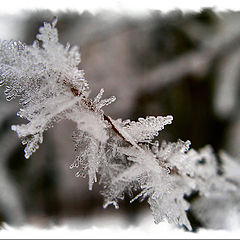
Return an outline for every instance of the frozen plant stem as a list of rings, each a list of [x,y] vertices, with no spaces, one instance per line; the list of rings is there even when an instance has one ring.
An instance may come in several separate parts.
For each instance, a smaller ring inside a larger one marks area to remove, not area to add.
[[[110,117],[104,114],[103,113],[104,120],[108,122],[110,125],[112,129],[119,137],[123,139],[123,141],[130,145],[131,146],[133,146],[133,144],[126,139],[118,130],[114,125],[112,122]],[[71,90],[74,96],[79,96],[82,94],[78,92],[78,90],[73,87],[71,87]],[[87,102],[84,98],[84,101],[86,105],[87,106],[88,106],[90,111],[94,111],[94,110],[91,106],[91,102]],[[178,174],[178,169],[176,168],[175,167],[172,171],[169,167],[168,170],[169,170],[171,174]],[[137,143],[139,149],[143,149],[139,146],[139,143]],[[161,161],[160,159],[157,160],[160,160],[159,163],[161,163]],[[161,166],[164,167],[164,165]]]
[[[218,175],[218,168],[216,159],[210,147],[206,147],[198,152],[193,149],[189,150],[190,141],[179,140],[175,143],[159,142],[153,140],[165,126],[172,123],[173,117],[169,116],[164,117],[160,116],[156,117],[150,116],[133,121],[119,119],[115,120],[104,114],[103,107],[111,104],[116,98],[101,99],[105,90],[101,89],[97,96],[93,99],[89,97],[90,92],[88,83],[84,76],[84,71],[77,69],[81,59],[77,47],[64,46],[58,42],[58,32],[55,27],[58,20],[54,19],[52,23],[45,23],[39,30],[36,41],[30,46],[25,45],[18,41],[0,41],[0,85],[6,85],[7,100],[19,98],[21,107],[17,115],[28,120],[27,124],[16,125],[12,126],[12,130],[16,131],[25,146],[25,157],[28,158],[39,148],[39,144],[43,142],[43,132],[61,120],[70,120],[76,123],[73,140],[75,144],[76,158],[70,168],[78,168],[77,176],[88,177],[90,191],[97,180],[103,187],[102,194],[105,200],[104,208],[111,204],[118,208],[118,200],[123,198],[126,193],[131,194],[133,190],[140,193],[130,201],[147,199],[153,214],[154,220],[157,223],[165,219],[178,225],[184,225],[190,230],[192,229],[186,213],[190,208],[190,204],[185,200],[185,196],[197,191],[202,196],[220,192],[224,194],[237,191],[238,187],[226,179],[224,175]],[[205,160],[205,164],[200,163],[203,157]],[[40,48],[39,41],[42,43]]]
[[[144,151],[139,144],[140,143],[135,143],[138,145],[134,145],[124,137],[118,130],[114,125],[110,117],[104,114],[103,113],[104,120],[108,122],[110,125],[112,129],[119,137],[123,139],[123,141],[127,143],[128,144],[133,147],[134,146],[136,147],[136,149]],[[160,160],[162,159],[157,158],[158,161],[162,168],[165,168],[171,174],[175,174],[180,175],[178,169],[175,167],[171,169],[172,168],[167,167],[165,163]],[[94,112],[94,110],[91,105],[91,102],[86,100],[85,97],[83,100],[85,105],[88,106],[89,110]],[[73,87],[71,87],[71,90],[74,96],[81,96],[81,91],[79,94],[78,90]]]
[[[131,142],[130,142],[126,139],[122,135],[116,128],[113,123],[112,124],[111,118],[104,114],[103,117],[104,115],[104,120],[105,120],[110,124],[113,131],[124,140],[124,141],[132,146]],[[74,96],[81,96],[81,92],[79,93],[77,89],[73,87],[71,87],[71,90]],[[91,111],[95,111],[94,110],[91,106],[91,102],[86,102],[85,98],[84,100],[86,105],[89,106],[89,110]]]

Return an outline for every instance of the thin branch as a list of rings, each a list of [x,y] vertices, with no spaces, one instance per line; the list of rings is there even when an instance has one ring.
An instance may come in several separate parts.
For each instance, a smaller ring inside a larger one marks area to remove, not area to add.
[[[123,139],[123,141],[127,143],[131,146],[133,146],[133,144],[124,137],[114,125],[112,122],[110,117],[104,114],[103,113],[104,120],[105,120],[110,124],[111,128],[119,137]],[[159,165],[163,168],[167,170],[170,173],[168,174],[178,175],[180,176],[178,169],[176,167],[172,168],[172,169],[164,165],[164,162],[160,161],[159,160]],[[74,96],[81,96],[82,94],[82,93],[78,91],[75,87],[72,86],[70,89]],[[90,101],[86,101],[88,100],[84,98],[86,97],[83,97],[85,103],[87,107],[88,105],[89,110],[94,111],[94,110]],[[142,147],[138,144],[140,143],[135,143],[139,146],[138,147],[142,149]]]

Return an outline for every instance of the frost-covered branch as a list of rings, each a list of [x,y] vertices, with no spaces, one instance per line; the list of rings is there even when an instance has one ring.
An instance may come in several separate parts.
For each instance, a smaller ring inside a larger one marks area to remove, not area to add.
[[[104,91],[102,88],[95,98],[90,98],[90,88],[83,71],[78,69],[80,57],[77,47],[63,46],[58,41],[58,33],[56,27],[56,19],[51,23],[45,23],[32,46],[28,46],[18,41],[0,41],[0,75],[1,84],[6,86],[7,101],[19,97],[21,107],[17,115],[27,120],[26,124],[12,126],[12,130],[16,131],[25,146],[25,157],[29,158],[38,148],[43,141],[43,135],[46,130],[61,120],[72,120],[76,125],[73,138],[76,152],[76,159],[69,168],[77,168],[76,177],[88,177],[90,191],[95,182],[99,182],[103,187],[102,193],[105,198],[104,208],[111,204],[118,208],[118,200],[123,198],[125,193],[131,194],[132,191],[138,191],[137,195],[133,197],[132,201],[139,199],[147,199],[153,214],[156,223],[166,219],[179,225],[184,225],[191,231],[191,225],[187,217],[187,212],[191,205],[184,199],[194,191],[207,196],[213,192],[222,192],[226,194],[234,192],[238,189],[236,184],[217,172],[217,162],[211,149],[207,147],[199,152],[193,150],[189,151],[190,141],[179,140],[175,143],[160,142],[153,140],[165,126],[172,123],[173,116],[158,117],[150,116],[133,121],[119,119],[115,120],[105,114],[102,108],[116,101],[115,96],[107,99],[102,99]]]

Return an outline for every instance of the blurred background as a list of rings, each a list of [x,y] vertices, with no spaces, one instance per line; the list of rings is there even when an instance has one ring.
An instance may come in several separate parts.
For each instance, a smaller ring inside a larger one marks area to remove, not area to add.
[[[104,111],[113,118],[118,118],[135,120],[139,117],[165,115],[173,115],[174,119],[173,124],[166,127],[160,134],[159,139],[164,139],[169,141],[190,140],[193,148],[198,149],[210,144],[217,154],[222,148],[235,158],[240,158],[240,112],[239,108],[240,88],[240,13],[235,11],[217,12],[210,8],[204,8],[200,11],[183,13],[179,9],[164,14],[159,11],[149,11],[145,16],[134,16],[106,11],[100,11],[94,14],[87,11],[81,13],[71,11],[53,12],[45,10],[27,11],[14,15],[0,14],[0,39],[16,39],[31,45],[43,21],[50,21],[57,15],[60,43],[80,46],[82,60],[80,68],[85,70],[85,77],[89,81],[93,97],[103,86],[106,98],[115,94],[118,100]],[[128,197],[120,203],[120,210],[102,208],[103,200],[99,192],[100,187],[96,184],[93,191],[89,191],[86,179],[76,178],[74,172],[68,168],[74,160],[74,148],[71,137],[74,126],[71,122],[61,122],[45,134],[44,142],[30,160],[25,159],[22,145],[14,132],[9,127],[20,120],[15,116],[18,109],[18,102],[5,102],[4,89],[0,89],[1,93],[0,98],[0,222],[6,222],[13,226],[28,223],[46,227],[53,223],[72,222],[78,219],[84,222],[91,222],[92,217],[101,215],[122,216],[126,225],[137,224],[139,214],[144,211],[149,211],[146,201],[142,203],[134,202],[130,205]],[[188,215],[194,227],[209,227],[190,211]]]

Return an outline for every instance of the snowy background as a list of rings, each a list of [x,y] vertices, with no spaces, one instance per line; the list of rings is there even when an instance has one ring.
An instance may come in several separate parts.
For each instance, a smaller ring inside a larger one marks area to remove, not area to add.
[[[190,140],[193,148],[198,149],[210,143],[217,154],[221,148],[240,161],[240,113],[239,109],[240,87],[240,11],[221,11],[210,8],[194,11],[173,10],[166,12],[152,9],[142,15],[121,11],[104,10],[79,12],[73,8],[65,11],[37,10],[28,10],[12,13],[1,11],[0,18],[0,39],[17,39],[28,44],[32,43],[39,28],[44,21],[50,21],[57,15],[60,42],[80,46],[82,62],[80,68],[85,70],[85,77],[89,82],[94,96],[103,86],[107,98],[114,94],[118,100],[105,111],[110,117],[136,120],[138,117],[152,115],[173,115],[174,119],[173,124],[160,133],[159,139],[175,141],[179,138],[183,140]],[[69,167],[74,157],[74,147],[71,140],[73,126],[71,122],[62,122],[48,131],[41,147],[29,160],[24,159],[23,148],[15,133],[10,130],[10,125],[20,121],[16,116],[18,107],[17,102],[6,103],[3,93],[0,97],[0,165],[0,220],[4,228],[6,223],[12,226],[25,224],[34,225],[42,228],[65,225],[77,228],[81,225],[87,229],[95,226],[98,218],[121,219],[123,228],[141,226],[144,213],[151,214],[146,203],[135,202],[130,204],[127,200],[120,202],[120,209],[116,210],[111,207],[107,209],[102,208],[103,201],[96,184],[92,192],[88,190],[87,180],[76,178]],[[209,221],[201,221],[201,216],[197,216],[192,210],[189,214],[189,218],[195,228],[221,229],[238,227],[239,217],[239,209],[232,209],[228,214],[232,216],[231,221],[222,210],[226,205],[217,207],[209,213]]]

